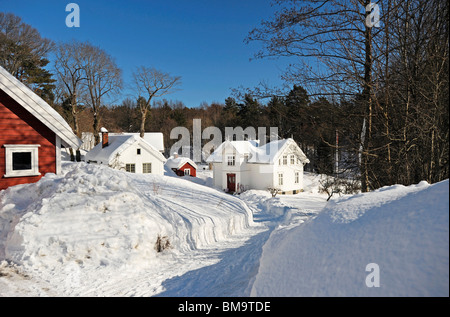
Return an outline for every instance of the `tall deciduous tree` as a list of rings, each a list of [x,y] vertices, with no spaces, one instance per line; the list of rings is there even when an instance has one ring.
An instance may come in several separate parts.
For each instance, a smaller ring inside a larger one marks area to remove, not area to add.
[[[116,64],[113,58],[103,50],[100,48],[87,43],[83,43],[80,48],[83,53],[80,58],[80,62],[85,79],[84,83],[87,91],[86,96],[86,103],[92,108],[93,116],[93,130],[95,138],[95,143],[99,144],[99,133],[101,116],[100,111],[107,97],[111,97],[118,93],[122,86],[122,75],[121,70]]]
[[[410,184],[424,179],[432,182],[448,178],[448,1],[404,0],[378,0],[375,7],[368,0],[279,0],[273,2],[281,6],[272,19],[266,21],[249,33],[247,41],[260,41],[264,46],[255,57],[286,56],[296,59],[284,74],[284,79],[307,89],[311,96],[332,97],[343,105],[340,110],[349,112],[340,114],[348,142],[345,150],[349,153],[359,152],[361,184],[364,191],[395,183]],[[367,22],[367,17],[375,14],[369,8],[379,9],[380,27]]]
[[[62,43],[58,44],[55,53],[54,69],[57,76],[57,81],[62,91],[61,100],[68,104],[72,118],[74,133],[81,138],[81,132],[79,128],[78,118],[78,114],[80,110],[80,104],[83,94],[86,92],[85,87],[86,76],[83,68],[82,59],[83,61],[82,55],[86,53],[83,49],[84,44],[75,41],[70,43]]]
[[[181,76],[173,76],[169,74],[153,68],[141,66],[134,71],[133,75],[135,87],[139,95],[139,99],[138,105],[141,115],[140,136],[144,138],[145,128],[145,123],[148,116],[152,100],[174,92],[181,83]]]

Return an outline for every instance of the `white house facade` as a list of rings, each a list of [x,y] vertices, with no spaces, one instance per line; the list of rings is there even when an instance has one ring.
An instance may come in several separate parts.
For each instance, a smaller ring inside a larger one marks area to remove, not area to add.
[[[297,193],[303,189],[303,168],[309,161],[303,152],[293,139],[285,139],[270,142],[264,145],[259,145],[257,141],[226,141],[219,146],[206,161],[212,163],[214,183],[215,186],[229,192],[242,192],[249,189],[258,189],[262,190],[275,189],[282,193]]]
[[[108,135],[106,129],[102,128],[102,142],[96,145],[93,149],[86,153],[85,157],[85,161],[89,163],[102,164],[107,165],[113,168],[126,171],[131,173],[146,174],[153,174],[164,175],[164,164],[166,160],[160,151],[140,137],[134,134],[126,135]]]

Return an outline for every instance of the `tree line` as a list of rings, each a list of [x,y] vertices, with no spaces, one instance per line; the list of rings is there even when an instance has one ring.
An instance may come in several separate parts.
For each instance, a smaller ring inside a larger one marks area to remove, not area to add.
[[[377,1],[363,0],[279,0],[274,2],[274,6],[279,8],[272,18],[264,21],[250,32],[246,40],[262,44],[254,58],[289,57],[293,62],[283,75],[286,82],[298,84],[308,90],[310,96],[329,98],[338,102],[345,126],[335,126],[346,139],[346,143],[338,146],[341,151],[356,153],[362,190],[366,191],[392,184],[412,184],[424,180],[432,183],[448,178],[449,172],[448,106],[449,102],[449,66],[448,62],[449,46],[449,2],[439,0],[381,0]],[[264,87],[252,90],[262,96],[272,92]],[[331,126],[338,123],[330,121]]]
[[[165,147],[169,148],[176,140],[170,140],[170,131],[176,126],[185,126],[192,132],[193,119],[202,119],[202,127],[215,126],[224,131],[225,127],[277,127],[279,138],[294,138],[312,162],[306,166],[307,170],[344,177],[350,175],[359,179],[363,192],[387,185],[398,184],[410,185],[425,180],[431,183],[448,178],[448,130],[448,47],[448,2],[437,0],[380,0],[375,3],[380,10],[379,28],[365,22],[373,13],[370,0],[308,0],[302,1],[276,0],[273,6],[278,9],[273,16],[249,32],[246,41],[259,43],[261,47],[254,58],[288,57],[293,61],[282,74],[286,87],[239,87],[224,101],[188,108],[182,102],[163,99],[180,85],[181,78],[147,66],[137,67],[133,74],[134,97],[128,98],[117,104],[112,97],[119,92],[123,84],[120,70],[110,55],[100,48],[88,43],[73,42],[56,44],[40,37],[38,32],[13,15],[0,13],[0,64],[28,85],[62,114],[79,136],[83,132],[98,132],[100,124],[115,132],[161,131],[164,135]],[[52,51],[55,55],[54,64],[49,69],[47,56]]]

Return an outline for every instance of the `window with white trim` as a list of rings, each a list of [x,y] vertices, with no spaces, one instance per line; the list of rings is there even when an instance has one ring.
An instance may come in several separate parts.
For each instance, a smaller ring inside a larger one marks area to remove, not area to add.
[[[227,165],[230,166],[235,166],[235,156],[233,155],[229,155],[227,161]]]
[[[125,169],[127,172],[134,173],[136,172],[135,168],[135,164],[126,164]]]
[[[283,155],[283,165],[287,165],[287,155]]]
[[[278,185],[281,186],[283,185],[283,173],[279,173],[278,176]]]
[[[4,144],[5,152],[5,160],[6,164],[5,169],[5,173],[4,177],[15,177],[32,176],[36,176],[40,175],[39,168],[39,162],[38,149],[41,145],[16,145]]]
[[[299,171],[295,172],[295,184],[298,184],[299,182],[299,172],[297,172]]]
[[[151,173],[152,171],[151,167],[151,163],[143,163],[142,165],[142,169],[144,174],[147,173]]]
[[[190,169],[184,169],[184,175],[186,176],[190,176]]]
[[[293,165],[295,164],[295,156],[294,155],[290,155],[290,164]]]

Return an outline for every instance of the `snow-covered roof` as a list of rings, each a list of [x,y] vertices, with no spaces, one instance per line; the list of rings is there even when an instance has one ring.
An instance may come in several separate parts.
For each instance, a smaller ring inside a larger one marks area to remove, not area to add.
[[[155,148],[160,152],[164,152],[164,144],[163,133],[159,132],[145,132],[144,136],[144,140]],[[140,133],[109,133],[109,136],[118,135],[129,135],[140,136]]]
[[[248,155],[248,163],[262,163],[273,164],[279,157],[287,147],[292,147],[292,151],[297,154],[303,164],[310,163],[306,156],[293,139],[289,138],[290,139],[275,140],[260,146],[258,142],[253,140],[245,141],[225,141],[208,157],[207,162],[222,162],[223,151],[229,146],[233,147],[236,152],[242,155]]]
[[[133,134],[124,135],[113,135],[109,134],[108,146],[103,148],[101,143],[97,144],[93,149],[86,153],[85,158],[86,162],[93,161],[102,164],[110,164],[113,160],[130,146],[138,142],[141,146],[151,153],[157,158],[163,162],[166,160],[162,154],[153,146],[137,135]]]
[[[196,169],[197,169],[197,165],[190,159],[186,157],[182,157],[180,156],[175,158],[172,156],[168,158],[165,164],[168,167],[172,169],[174,169],[172,168],[178,169],[187,163],[188,163]]]
[[[290,147],[292,152],[296,153],[303,164],[309,163],[309,160],[297,144],[291,137],[287,139],[277,140],[272,141],[257,148],[257,151],[250,156],[248,162],[263,163],[268,163],[273,164],[284,152],[286,148]]]
[[[67,147],[78,148],[81,146],[82,142],[73,132],[68,123],[64,120],[60,114],[24,84],[0,66],[0,89],[13,99],[30,113],[61,138],[62,144]]]

